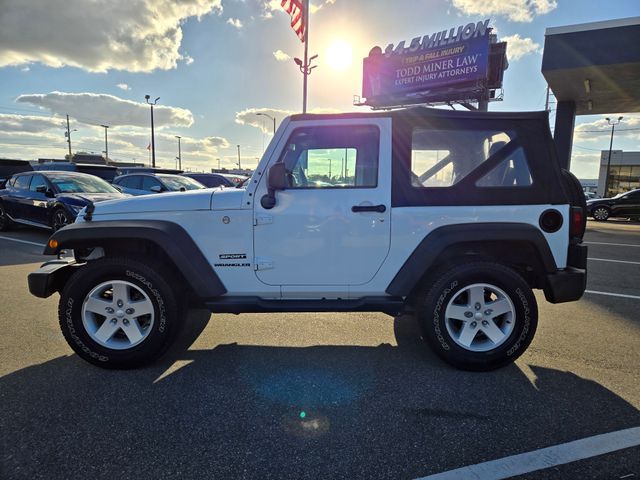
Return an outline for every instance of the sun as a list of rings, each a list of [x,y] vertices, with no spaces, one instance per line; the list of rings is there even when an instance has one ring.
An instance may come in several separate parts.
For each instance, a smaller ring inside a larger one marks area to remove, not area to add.
[[[344,40],[336,39],[328,47],[326,53],[327,64],[333,69],[338,70],[346,70],[352,63],[352,48],[350,44]]]

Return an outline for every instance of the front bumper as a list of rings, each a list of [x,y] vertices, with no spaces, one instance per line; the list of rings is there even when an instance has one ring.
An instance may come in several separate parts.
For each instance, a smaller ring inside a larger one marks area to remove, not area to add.
[[[28,284],[30,293],[36,297],[45,298],[49,297],[54,293],[61,290],[68,279],[71,275],[80,265],[73,259],[57,259],[45,263],[37,270],[28,275]]]

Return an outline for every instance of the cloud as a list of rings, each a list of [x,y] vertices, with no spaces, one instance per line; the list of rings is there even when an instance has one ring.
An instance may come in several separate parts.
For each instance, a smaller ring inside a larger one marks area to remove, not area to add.
[[[29,104],[43,108],[55,114],[62,115],[68,114],[79,121],[95,125],[104,124],[112,126],[125,125],[146,127],[149,123],[149,106],[145,103],[126,100],[112,95],[91,93],[66,93],[57,91],[46,94],[34,94],[20,95],[15,101]],[[154,108],[154,120],[156,127],[170,126],[177,127],[190,127],[194,122],[192,113],[186,109],[158,104]]]
[[[299,112],[296,112],[288,110],[268,108],[249,108],[236,113],[235,122],[239,124],[251,126],[259,129],[264,133],[273,133],[273,127],[272,120],[265,116],[261,115],[256,115],[259,113],[271,116],[272,118],[276,118],[277,125],[286,117]],[[331,108],[315,108],[309,112],[318,114],[325,113],[337,113],[338,110]]]
[[[73,66],[93,72],[105,72],[111,69],[139,72],[148,72],[158,69],[166,70],[174,68],[183,57],[179,50],[182,42],[182,24],[192,17],[199,18],[212,12],[222,14],[222,0],[112,0],[89,5],[86,0],[3,0],[0,18],[0,67],[20,65],[37,61],[51,67]]]
[[[194,59],[188,55],[184,57],[185,64],[188,65],[192,65],[190,64],[194,63]]]
[[[26,66],[22,68],[19,70],[22,72],[28,72],[30,71],[30,67],[28,66]]]
[[[607,121],[604,114],[599,119],[586,123],[577,124],[574,130],[574,143],[587,142],[598,142],[603,145],[603,149],[608,149],[608,143],[605,141],[610,138],[611,132],[611,127]],[[623,121],[615,127],[615,139],[640,140],[640,114],[627,113],[623,115]],[[615,121],[621,114],[612,114],[607,116]]]
[[[50,129],[62,129],[62,118],[56,117],[49,117],[29,115],[5,114],[0,114],[0,131],[7,132],[14,132],[37,133],[43,132]]]
[[[527,37],[523,38],[518,34],[503,37],[499,40],[508,42],[507,49],[507,53],[509,60],[515,61],[531,53],[542,53],[542,50],[539,44],[535,42],[530,38]]]
[[[238,19],[231,18],[227,19],[226,23],[236,28],[237,29],[241,29],[243,26],[243,24],[241,20],[239,19]]]
[[[277,61],[283,62],[291,59],[291,56],[281,50],[278,50],[274,52],[273,51],[273,55]]]
[[[286,11],[282,8],[280,0],[261,0],[262,4],[262,17],[268,19],[273,18],[273,12],[276,11],[280,12],[286,15]],[[329,6],[335,4],[337,0],[325,0],[318,3],[319,4],[310,3],[309,10],[310,14],[315,14],[325,6]]]
[[[462,13],[471,16],[502,16],[513,22],[531,22],[535,16],[547,14],[557,7],[557,0],[452,0],[452,5]]]
[[[131,88],[128,84],[124,83],[119,83],[115,86],[118,88],[125,91],[131,90]]]

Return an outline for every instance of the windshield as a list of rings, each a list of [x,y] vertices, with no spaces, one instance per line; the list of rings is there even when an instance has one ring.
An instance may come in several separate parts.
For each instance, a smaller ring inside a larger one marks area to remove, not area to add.
[[[61,193],[119,193],[119,191],[100,178],[88,175],[87,176],[73,175],[50,175],[48,178],[57,190]]]
[[[171,191],[180,191],[181,189],[190,190],[201,189],[205,188],[202,184],[195,180],[187,177],[173,176],[159,176],[167,188]]]

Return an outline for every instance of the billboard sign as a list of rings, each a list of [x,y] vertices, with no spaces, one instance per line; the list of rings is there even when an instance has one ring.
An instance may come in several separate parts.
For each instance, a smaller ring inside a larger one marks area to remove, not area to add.
[[[386,49],[384,54],[378,46],[373,49],[363,63],[363,95],[371,105],[397,104],[418,97],[432,101],[448,101],[453,93],[485,89],[489,69],[490,29],[487,20],[476,24],[471,23],[457,28],[413,39],[409,47],[405,47],[404,41],[395,47],[391,44]]]

